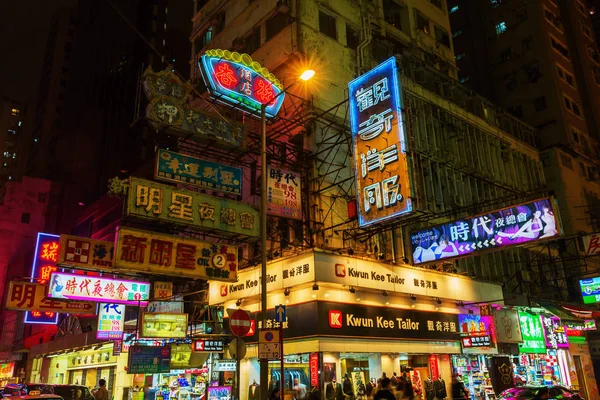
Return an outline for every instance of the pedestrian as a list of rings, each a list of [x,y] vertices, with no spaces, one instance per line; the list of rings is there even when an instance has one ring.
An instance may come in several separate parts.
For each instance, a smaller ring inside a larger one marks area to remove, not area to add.
[[[94,396],[96,400],[109,400],[109,396],[108,391],[106,388],[106,380],[104,379],[100,379],[99,382],[99,388],[96,392]]]
[[[452,397],[453,400],[461,400],[468,399],[469,397],[469,393],[465,386],[463,381],[459,380],[457,376],[452,377],[452,383],[451,387]]]
[[[392,389],[390,386],[391,383],[389,378],[385,377],[381,379],[381,389],[376,392],[374,396],[374,400],[397,400],[393,392],[392,394]]]
[[[269,400],[280,400],[280,390],[279,388],[275,388],[271,393]]]
[[[405,396],[406,382],[399,378],[396,385],[395,396],[396,400],[403,400],[407,398]]]
[[[306,385],[300,383],[298,378],[295,378],[293,382],[294,383],[293,388],[295,395],[296,400],[305,400],[306,398],[307,392]]]

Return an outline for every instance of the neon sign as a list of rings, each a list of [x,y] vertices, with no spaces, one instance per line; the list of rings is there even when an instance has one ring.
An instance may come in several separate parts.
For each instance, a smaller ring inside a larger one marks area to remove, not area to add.
[[[248,55],[219,49],[217,50],[209,50],[203,55],[198,63],[206,85],[212,97],[218,101],[235,107],[243,111],[253,113],[261,110],[262,104],[268,103],[277,97],[266,109],[265,113],[268,118],[272,118],[276,116],[284,100],[283,86],[275,76]]]
[[[351,127],[354,155],[359,226],[363,227],[412,212],[410,174],[406,153],[407,145],[405,137],[403,116],[401,110],[401,101],[396,59],[392,57],[367,73],[349,82],[349,100]]]
[[[59,250],[59,235],[48,234],[39,232],[37,236],[36,244],[31,274],[31,278],[42,284],[46,284],[50,277],[51,273],[57,271],[56,263]],[[25,323],[34,324],[39,324],[56,325],[58,320],[58,313],[50,311],[46,312],[40,311],[25,312]]]

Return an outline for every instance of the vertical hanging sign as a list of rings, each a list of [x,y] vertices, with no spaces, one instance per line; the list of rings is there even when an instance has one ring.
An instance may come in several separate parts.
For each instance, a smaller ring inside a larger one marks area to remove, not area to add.
[[[356,191],[358,207],[358,220],[361,227],[366,226],[408,213],[412,211],[409,167],[406,154],[407,148],[403,118],[401,111],[401,100],[396,58],[392,57],[372,70],[349,83],[349,95],[351,126],[356,180]]]
[[[56,263],[59,255],[59,235],[55,235],[41,232],[37,234],[37,238],[31,273],[31,278],[41,284],[46,284],[50,278],[51,273],[57,271]],[[46,312],[42,311],[29,311],[25,313],[25,323],[38,324],[47,324],[56,325],[58,320],[58,313],[50,311]]]

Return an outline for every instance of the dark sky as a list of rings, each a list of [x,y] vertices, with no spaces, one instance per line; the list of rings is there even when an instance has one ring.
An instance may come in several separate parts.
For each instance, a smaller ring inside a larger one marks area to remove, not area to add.
[[[32,100],[36,93],[44,54],[46,39],[52,17],[61,6],[76,4],[77,0],[0,0],[0,69],[0,97],[5,96],[26,103]]]

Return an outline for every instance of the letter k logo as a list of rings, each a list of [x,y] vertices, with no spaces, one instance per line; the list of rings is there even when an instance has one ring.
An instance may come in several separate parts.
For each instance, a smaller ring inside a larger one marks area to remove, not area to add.
[[[342,312],[337,310],[331,310],[329,311],[329,315],[328,322],[329,320],[329,325],[331,328],[338,329],[342,328]]]
[[[335,264],[335,275],[338,277],[342,277],[342,278],[346,276],[346,268],[344,264]]]
[[[221,285],[220,289],[220,293],[221,297],[223,297],[227,296],[228,292],[228,286],[226,285]]]

